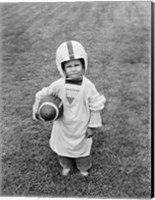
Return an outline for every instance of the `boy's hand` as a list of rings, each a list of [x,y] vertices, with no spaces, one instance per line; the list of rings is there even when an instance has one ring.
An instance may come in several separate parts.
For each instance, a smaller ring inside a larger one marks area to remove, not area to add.
[[[33,119],[37,121],[37,120],[41,120],[40,119],[38,112],[34,112],[36,113],[33,113]]]
[[[88,126],[88,128],[85,135],[87,137],[85,138],[90,138],[95,134],[96,130],[95,128],[89,128]]]

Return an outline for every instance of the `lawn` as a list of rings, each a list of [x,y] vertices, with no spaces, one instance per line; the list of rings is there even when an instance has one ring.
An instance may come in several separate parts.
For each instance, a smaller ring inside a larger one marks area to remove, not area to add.
[[[151,76],[150,72],[151,16],[151,2],[130,1],[118,2],[87,2],[19,3],[1,3],[1,45],[2,58],[1,67],[1,113],[1,195],[6,196],[77,197],[118,198],[151,198],[151,168],[150,145],[151,138],[150,131],[150,80]],[[77,40],[82,43],[88,54],[88,71],[86,75],[96,86],[99,92],[104,94],[107,100],[105,108],[101,113],[103,126],[94,137],[92,152],[93,165],[87,178],[81,177],[76,167],[68,177],[62,177],[61,172],[55,153],[49,148],[49,141],[52,123],[35,122],[32,118],[32,109],[35,93],[43,87],[48,85],[59,77],[55,62],[55,53],[58,46],[63,42],[71,39]]]

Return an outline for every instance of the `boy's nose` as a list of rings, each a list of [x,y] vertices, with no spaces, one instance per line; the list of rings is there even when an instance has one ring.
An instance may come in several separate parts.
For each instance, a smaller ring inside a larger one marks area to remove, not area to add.
[[[73,71],[76,69],[74,65],[71,67],[72,72]]]

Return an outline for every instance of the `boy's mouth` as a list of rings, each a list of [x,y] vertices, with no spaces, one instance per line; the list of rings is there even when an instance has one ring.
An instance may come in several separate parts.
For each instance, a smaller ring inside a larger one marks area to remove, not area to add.
[[[78,79],[83,76],[82,75],[81,73],[73,73],[75,74],[71,74],[67,77],[73,79],[77,79],[78,77]]]
[[[80,76],[81,74],[77,72],[73,73],[71,73],[70,76]]]

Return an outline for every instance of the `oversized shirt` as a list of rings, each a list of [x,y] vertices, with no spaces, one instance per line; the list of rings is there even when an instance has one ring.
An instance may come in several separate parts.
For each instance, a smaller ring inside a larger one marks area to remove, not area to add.
[[[99,94],[96,89],[95,85],[85,77],[83,77],[83,81],[79,92],[72,102],[70,103],[67,98],[66,93],[65,82],[65,78],[61,78],[54,82],[49,86],[44,88],[36,94],[36,99],[35,103],[33,107],[33,112],[37,111],[40,99],[47,95],[53,94],[57,96],[62,99],[63,106],[64,110],[63,109],[63,114],[60,118],[53,122],[53,126],[49,143],[52,150],[56,152],[58,155],[75,158],[87,156],[90,154],[92,142],[92,138],[86,138],[85,135],[88,127],[96,128],[102,126],[100,113],[99,111],[104,108],[105,101],[106,101],[104,96]]]

